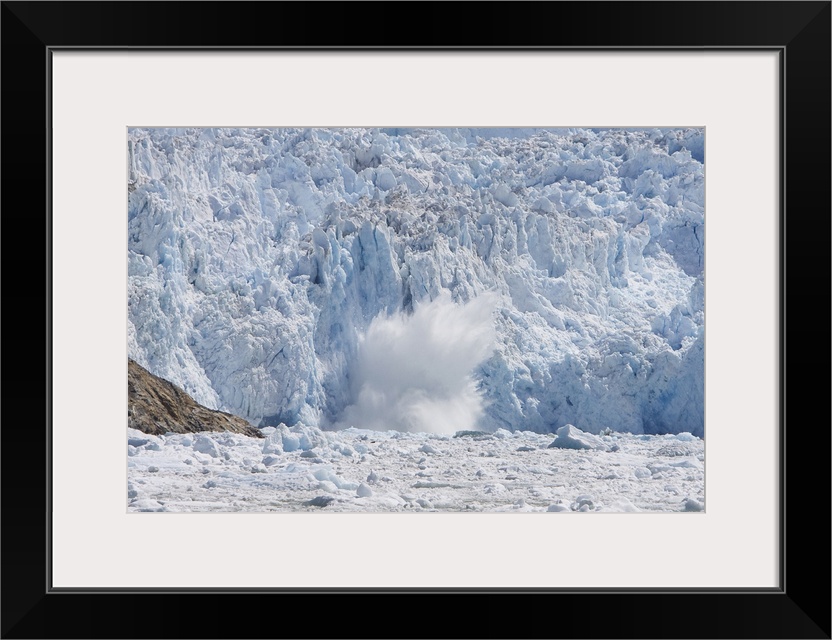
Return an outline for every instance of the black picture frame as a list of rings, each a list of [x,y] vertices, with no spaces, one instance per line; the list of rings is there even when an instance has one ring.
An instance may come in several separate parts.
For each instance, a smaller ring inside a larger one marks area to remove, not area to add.
[[[0,634],[4,638],[249,637],[290,635],[312,637],[399,637],[830,638],[830,442],[828,357],[830,284],[830,2],[574,2],[449,4],[205,2],[2,2],[2,261],[3,341],[7,348],[2,379],[2,510]],[[64,48],[108,50],[130,48],[407,48],[480,49],[579,48],[738,50],[778,50],[781,64],[780,365],[781,535],[780,586],[774,589],[576,590],[242,590],[54,590],[49,577],[51,388],[50,357],[51,316],[51,257],[50,179],[51,173],[49,89],[51,52]],[[393,612],[401,625],[392,629],[378,611]]]

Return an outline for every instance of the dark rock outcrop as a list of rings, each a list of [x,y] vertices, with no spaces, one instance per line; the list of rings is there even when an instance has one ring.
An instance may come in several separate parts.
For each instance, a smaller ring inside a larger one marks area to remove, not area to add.
[[[128,427],[158,436],[168,432],[185,433],[226,431],[253,437],[263,437],[262,433],[242,418],[223,412],[210,409],[196,402],[184,391],[170,382],[154,375],[133,361],[128,359]]]

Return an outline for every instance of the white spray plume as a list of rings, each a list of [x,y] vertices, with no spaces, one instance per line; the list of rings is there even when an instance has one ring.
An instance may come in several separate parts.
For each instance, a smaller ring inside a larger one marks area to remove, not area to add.
[[[496,333],[492,316],[499,297],[493,293],[485,293],[464,304],[455,304],[446,291],[434,300],[417,306],[411,316],[402,313],[374,318],[365,334],[360,340],[357,363],[352,373],[353,404],[346,408],[340,421],[342,425],[379,430],[417,431],[444,434],[473,429],[484,410],[483,399],[472,376],[473,370],[493,353]]]

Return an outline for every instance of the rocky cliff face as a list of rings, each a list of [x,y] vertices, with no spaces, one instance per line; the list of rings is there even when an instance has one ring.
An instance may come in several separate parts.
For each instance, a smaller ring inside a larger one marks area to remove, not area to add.
[[[242,418],[226,413],[209,409],[196,402],[185,392],[171,383],[150,373],[132,360],[128,360],[128,427],[155,435],[162,435],[168,432],[187,433],[210,431],[227,431],[254,437],[262,437],[260,430],[251,426]]]

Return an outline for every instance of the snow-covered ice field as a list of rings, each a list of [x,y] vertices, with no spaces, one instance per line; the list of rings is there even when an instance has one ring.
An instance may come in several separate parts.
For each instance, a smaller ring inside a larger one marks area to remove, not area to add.
[[[129,512],[329,511],[404,512],[622,512],[701,511],[704,507],[704,442],[688,434],[654,436],[617,433],[595,437],[585,434],[565,438],[565,446],[594,446],[590,449],[548,447],[558,439],[550,434],[498,431],[492,434],[462,432],[457,437],[403,432],[352,429],[327,433],[314,428],[269,429],[266,441],[234,434],[173,434],[159,438],[129,430],[128,487]]]

